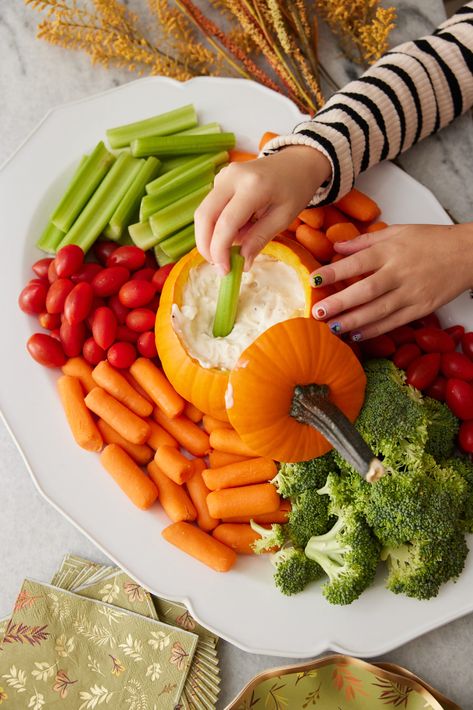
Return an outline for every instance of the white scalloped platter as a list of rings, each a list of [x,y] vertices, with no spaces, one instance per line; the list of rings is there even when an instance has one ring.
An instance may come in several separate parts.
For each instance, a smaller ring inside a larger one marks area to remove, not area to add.
[[[270,561],[259,558],[240,558],[231,573],[217,574],[164,542],[159,533],[168,521],[158,505],[145,513],[135,508],[101,467],[98,456],[78,448],[72,440],[54,387],[57,374],[35,364],[26,352],[25,345],[37,322],[19,311],[16,297],[29,277],[31,264],[41,256],[34,244],[78,159],[104,137],[106,129],[194,102],[202,122],[219,121],[225,129],[237,132],[239,148],[256,151],[257,141],[265,130],[286,134],[303,118],[291,101],[250,81],[228,79],[198,78],[184,84],[158,77],[144,79],[52,110],[0,170],[0,229],[2,244],[0,306],[3,319],[3,335],[0,350],[0,407],[39,492],[103,551],[143,585],[160,596],[185,602],[198,620],[223,638],[250,652],[305,658],[330,649],[356,656],[373,656],[384,653],[415,637],[473,610],[473,555],[458,583],[446,585],[434,601],[419,602],[385,592],[381,580],[355,603],[345,609],[328,605],[316,585],[297,597],[285,598],[273,587]],[[363,176],[358,184],[381,204],[386,222],[447,223],[451,221],[430,192],[392,164],[382,164]],[[466,293],[441,310],[444,323],[460,322],[473,328],[471,301]]]

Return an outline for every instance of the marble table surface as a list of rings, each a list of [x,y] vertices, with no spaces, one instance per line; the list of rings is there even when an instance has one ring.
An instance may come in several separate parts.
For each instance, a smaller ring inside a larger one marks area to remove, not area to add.
[[[34,39],[38,15],[18,0],[3,0],[0,4],[0,95],[3,103],[0,112],[0,164],[14,150],[50,107],[125,83],[134,77],[124,70],[109,70],[91,66],[85,55],[65,51]],[[0,566],[0,617],[8,615],[24,576],[48,580],[64,554],[70,552],[99,561],[106,561],[96,547],[39,496],[29,476],[22,459],[4,425],[0,422]],[[435,137],[414,148],[399,161],[407,171],[430,188],[453,217],[459,221],[473,220],[472,196],[465,186],[471,184],[471,156],[473,152],[473,132],[470,116],[465,116]],[[466,710],[473,710],[473,679],[471,660],[473,649],[473,614],[438,629],[387,654],[383,659],[403,665],[427,680]],[[222,692],[219,707],[223,707],[253,675],[261,670],[296,662],[292,659],[268,657],[248,654],[223,641],[220,647],[222,674]],[[440,0],[402,0],[393,3],[399,8],[398,27],[393,38],[394,43],[417,37],[427,32],[444,18],[444,8]],[[353,76],[354,68],[339,55],[325,34],[321,38],[321,55],[340,86]],[[136,8],[145,6],[145,0],[134,0],[128,4]],[[5,240],[12,235],[0,235]]]

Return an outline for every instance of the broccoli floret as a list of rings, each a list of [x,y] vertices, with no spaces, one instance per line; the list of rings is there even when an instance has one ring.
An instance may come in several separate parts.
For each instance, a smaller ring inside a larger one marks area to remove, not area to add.
[[[251,544],[252,549],[257,555],[268,551],[274,548],[280,548],[286,543],[286,537],[283,526],[279,524],[272,524],[270,528],[265,528],[251,520],[250,524],[252,529],[260,535],[260,538]]]
[[[321,534],[327,531],[333,523],[329,513],[329,499],[325,496],[318,493],[316,489],[308,489],[295,498],[291,499],[292,507],[289,513],[287,527],[289,537],[294,544],[303,549],[312,536]]]
[[[276,485],[280,494],[285,498],[296,496],[308,489],[317,489],[323,486],[329,473],[337,470],[333,457],[333,452],[331,451],[326,454],[317,458],[296,463],[281,463],[278,473],[272,482]]]
[[[338,508],[348,506],[352,506],[359,510],[363,510],[363,501],[369,490],[371,484],[367,483],[356,470],[351,467],[337,452],[334,456],[340,467],[340,473],[330,473],[325,484],[319,491],[319,494],[325,494],[329,495],[332,506]]]
[[[427,440],[425,448],[425,452],[433,456],[436,461],[438,462],[452,455],[454,448],[455,438],[457,434],[459,426],[459,421],[447,405],[434,399],[426,396],[423,401],[427,424]]]
[[[277,588],[285,595],[291,595],[299,593],[310,583],[317,580],[323,575],[323,571],[317,563],[306,556],[303,551],[293,546],[286,546],[272,556],[272,562],[276,568],[274,575],[274,580]]]
[[[455,471],[464,481],[466,486],[465,503],[460,518],[462,529],[469,533],[473,533],[473,462],[465,456],[457,456],[449,459],[443,463],[443,467]]]
[[[338,520],[329,532],[323,535],[312,537],[306,545],[305,554],[320,565],[328,576],[330,580],[321,588],[329,603],[343,605],[352,603],[373,582],[379,558],[380,547],[379,543],[372,534],[362,515],[358,513],[352,508],[348,507],[339,511]]]

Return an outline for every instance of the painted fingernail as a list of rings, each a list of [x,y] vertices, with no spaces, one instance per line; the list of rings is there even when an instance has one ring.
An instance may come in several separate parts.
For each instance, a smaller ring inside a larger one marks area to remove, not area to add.
[[[322,276],[319,274],[314,274],[312,278],[312,285],[315,287],[321,286],[323,281]]]
[[[341,326],[340,322],[334,322],[329,325],[331,332],[335,334],[339,334],[341,331]]]
[[[321,306],[318,306],[315,311],[315,317],[321,319],[326,317],[327,316],[327,312],[325,307]]]
[[[361,341],[363,337],[362,333],[358,331],[355,331],[350,334],[350,338],[353,342],[357,342]]]

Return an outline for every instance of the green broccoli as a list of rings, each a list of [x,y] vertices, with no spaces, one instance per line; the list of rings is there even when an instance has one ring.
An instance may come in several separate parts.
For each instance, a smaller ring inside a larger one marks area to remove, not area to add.
[[[425,448],[425,452],[433,456],[437,463],[453,454],[455,439],[458,432],[459,425],[459,421],[447,405],[434,399],[426,396],[423,401],[427,425],[427,440]]]
[[[348,506],[363,509],[363,501],[364,497],[368,492],[371,485],[364,480],[348,463],[344,461],[340,455],[336,453],[335,457],[340,466],[340,472],[329,474],[324,486],[318,490],[319,495],[327,494],[330,498],[330,502],[336,508]]]
[[[367,588],[371,585],[374,579],[379,558],[380,544],[373,536],[363,516],[350,507],[338,511],[338,520],[329,532],[323,535],[311,537],[305,548],[305,553],[308,558],[318,563],[329,577],[329,581],[322,587],[323,594],[330,603],[343,605],[352,603]]]
[[[251,544],[252,549],[257,555],[268,551],[274,548],[280,548],[286,543],[286,537],[283,526],[279,524],[272,524],[269,529],[258,524],[251,520],[250,523],[252,529],[260,535],[260,538]]]
[[[464,480],[466,487],[466,495],[464,507],[460,517],[461,526],[465,532],[473,533],[473,462],[465,456],[456,456],[447,460],[443,463],[443,467],[455,471]]]
[[[323,571],[317,563],[306,556],[303,551],[293,546],[286,546],[272,556],[272,562],[276,569],[274,576],[274,580],[277,588],[285,595],[291,595],[299,593],[310,583],[317,580],[323,575]]]
[[[317,489],[323,486],[328,475],[332,471],[336,471],[337,467],[334,462],[333,452],[331,451],[326,454],[317,458],[296,463],[281,463],[277,474],[272,482],[277,486],[279,494],[286,498],[298,495],[308,489]]]
[[[292,507],[288,517],[287,529],[290,540],[298,547],[303,548],[312,536],[321,534],[329,530],[333,522],[329,513],[329,501],[327,497],[319,494],[316,489],[308,489],[296,497],[291,499]]]

